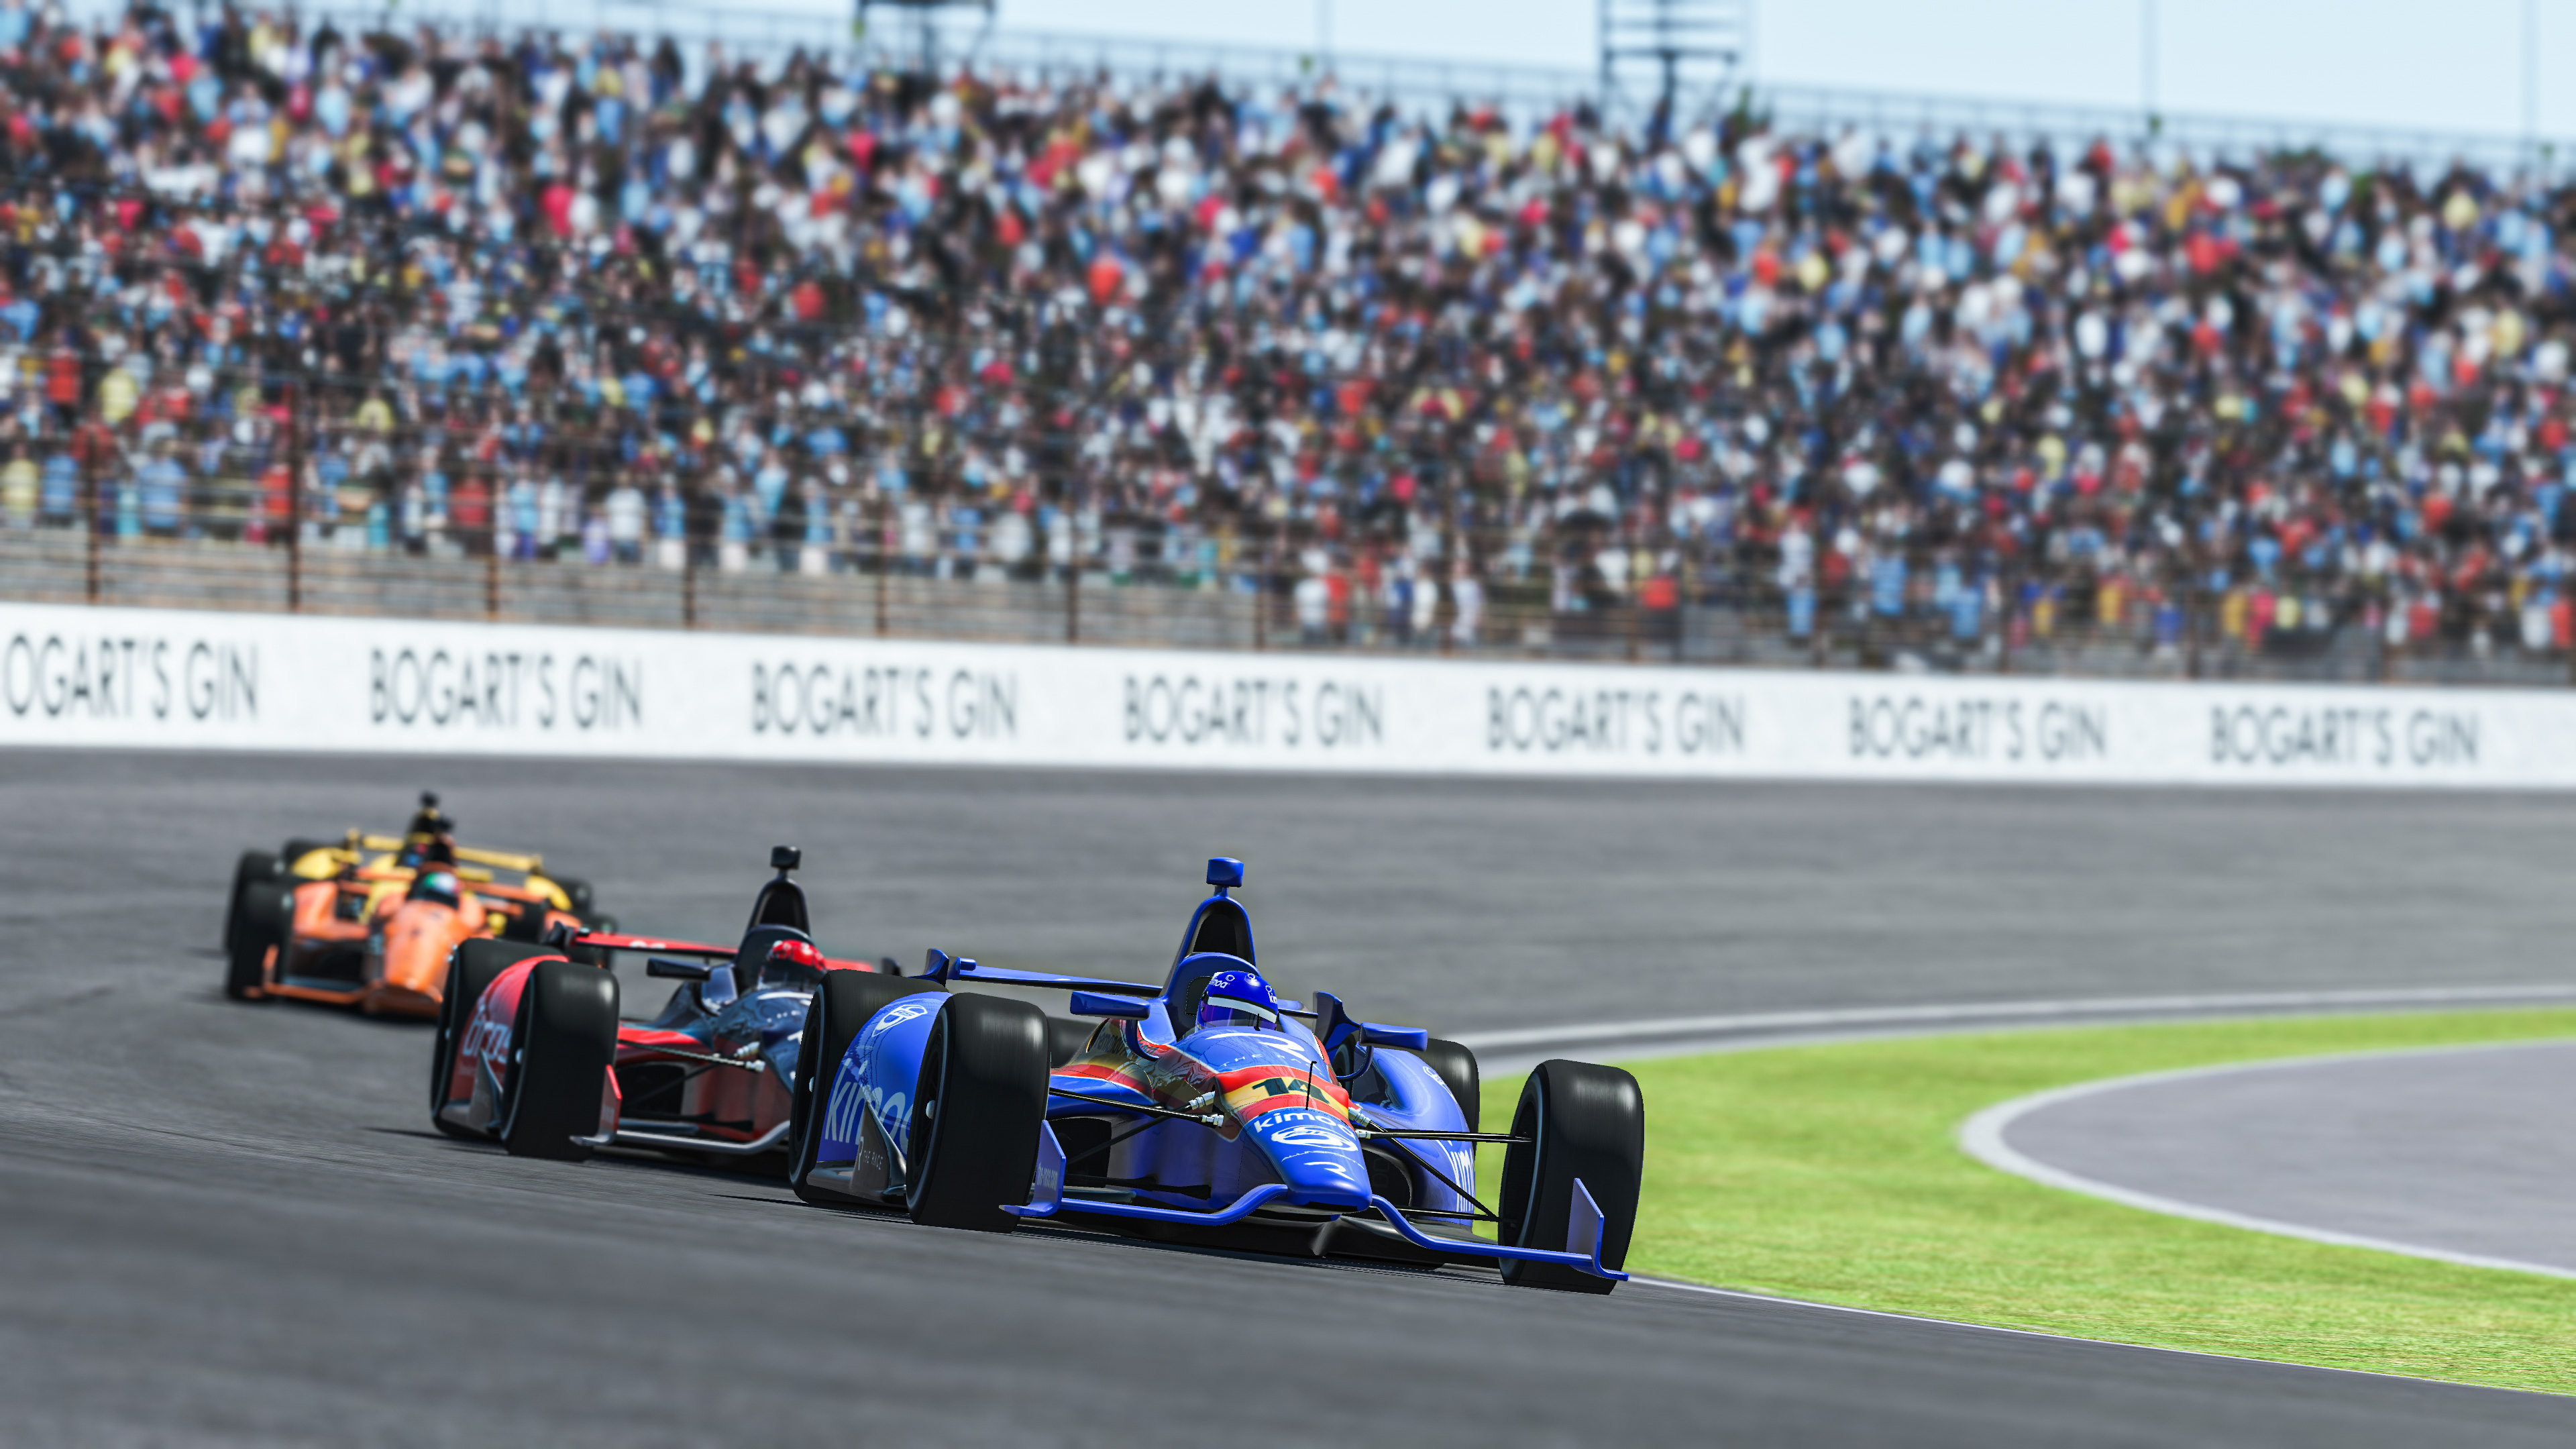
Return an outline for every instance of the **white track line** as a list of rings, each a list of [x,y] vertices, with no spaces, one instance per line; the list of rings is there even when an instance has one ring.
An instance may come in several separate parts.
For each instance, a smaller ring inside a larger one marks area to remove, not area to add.
[[[2576,999],[2576,986],[2557,982],[2514,985],[2200,994],[2145,997],[2015,1001],[1759,1012],[1462,1033],[1455,1039],[1475,1051],[1558,1044],[1575,1045],[1753,1033],[2077,1018],[2482,1003]]]
[[[1630,1285],[1921,1325],[1936,1325],[1986,1334],[2090,1345],[2318,1373],[2356,1376],[2480,1392],[2522,1393],[2530,1391],[2467,1383],[2454,1379],[2302,1363],[2247,1354],[2187,1348],[2055,1332],[1846,1305],[1632,1274]]]
[[[2359,1248],[2474,1267],[2576,1280],[2576,1269],[2462,1252],[2319,1228],[2220,1209],[2127,1188],[2055,1167],[2022,1154],[2005,1140],[2009,1127],[2023,1116],[2062,1103],[2129,1088],[2180,1081],[2397,1056],[2524,1049],[2545,1043],[2522,1041],[2350,1052],[2153,1072],[2077,1084],[2007,1101],[1975,1113],[1958,1129],[1961,1148],[1991,1167],[2049,1186],[2162,1214],[2337,1246]]]

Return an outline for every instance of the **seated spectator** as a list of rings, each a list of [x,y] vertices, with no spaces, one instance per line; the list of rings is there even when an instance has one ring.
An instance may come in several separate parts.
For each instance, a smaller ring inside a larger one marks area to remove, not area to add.
[[[1623,128],[1580,106],[1522,118],[1469,102],[1416,114],[1358,103],[1327,77],[1292,92],[1141,76],[1023,76],[972,68],[899,85],[812,55],[694,67],[638,37],[348,32],[283,13],[0,9],[2,233],[22,248],[0,305],[39,522],[69,527],[87,486],[65,439],[95,429],[96,527],[163,535],[275,536],[263,482],[301,450],[345,460],[337,535],[353,544],[635,562],[648,539],[692,538],[704,562],[803,569],[814,554],[929,576],[1087,571],[1129,584],[1197,584],[1214,560],[1316,556],[1285,599],[1302,633],[1399,639],[1485,640],[1520,610],[1596,638],[1634,611],[1730,610],[1776,639],[1897,638],[1968,655],[2021,647],[2312,653],[2340,635],[2383,648],[2547,654],[2567,650],[2574,187],[2549,178],[2311,149],[2238,158],[1965,136],[1779,133],[1746,113]],[[669,523],[670,487],[707,500]]]

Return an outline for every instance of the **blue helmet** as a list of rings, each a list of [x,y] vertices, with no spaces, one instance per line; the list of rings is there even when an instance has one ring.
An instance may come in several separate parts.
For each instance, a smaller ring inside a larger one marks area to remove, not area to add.
[[[1234,1025],[1278,1029],[1280,1025],[1280,1005],[1271,987],[1259,974],[1250,970],[1227,969],[1213,974],[1208,980],[1197,1015],[1199,1026]]]

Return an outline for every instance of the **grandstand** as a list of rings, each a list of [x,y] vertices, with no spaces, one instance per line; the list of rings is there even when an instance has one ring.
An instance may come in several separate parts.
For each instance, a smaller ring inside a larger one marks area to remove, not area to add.
[[[87,23],[1,5],[0,590],[17,598],[931,635],[2119,674],[2564,681],[2571,672],[2569,187],[2531,157],[2441,138],[2341,134],[2300,145],[2258,126],[2178,122],[2147,142],[2116,117],[1736,93],[1722,108],[1599,112],[1563,77],[1285,66],[999,42],[930,77],[774,28],[751,46],[651,31],[516,35],[307,14],[129,12]]]

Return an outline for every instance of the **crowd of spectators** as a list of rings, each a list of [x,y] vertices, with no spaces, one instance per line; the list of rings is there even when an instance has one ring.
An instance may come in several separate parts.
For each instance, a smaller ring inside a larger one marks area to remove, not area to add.
[[[121,545],[163,538],[596,563],[1056,579],[1076,565],[1112,581],[1259,590],[1310,635],[1477,642],[1505,600],[1552,628],[1710,604],[1794,639],[1824,628],[1992,650],[2076,632],[2168,654],[2190,642],[2297,651],[2350,632],[2402,647],[2549,652],[2569,647],[2569,253],[2576,189],[2530,178],[2310,153],[2236,159],[1901,134],[1779,135],[1748,114],[1611,126],[1581,107],[1530,118],[1460,104],[1429,115],[1358,103],[1325,82],[1285,95],[1143,76],[898,75],[804,53],[751,60],[639,38],[367,32],[228,9],[198,22],[146,7],[95,27],[0,3],[0,525],[89,526]]]

